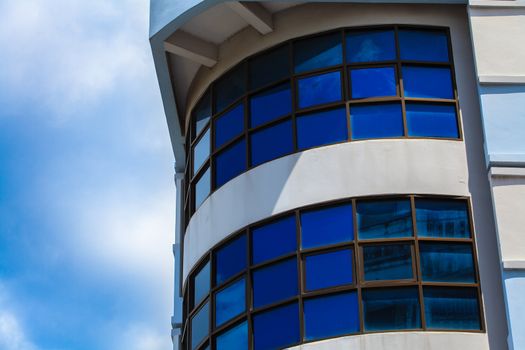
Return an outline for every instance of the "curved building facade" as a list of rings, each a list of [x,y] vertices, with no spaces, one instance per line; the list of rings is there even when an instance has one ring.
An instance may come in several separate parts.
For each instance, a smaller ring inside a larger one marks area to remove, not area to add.
[[[499,236],[495,219],[492,187],[487,174],[486,146],[471,28],[471,7],[461,1],[369,4],[344,1],[338,3],[290,2],[152,1],[151,42],[176,160],[177,212],[175,299],[172,336],[175,349],[445,349],[506,349],[513,346],[509,309]]]

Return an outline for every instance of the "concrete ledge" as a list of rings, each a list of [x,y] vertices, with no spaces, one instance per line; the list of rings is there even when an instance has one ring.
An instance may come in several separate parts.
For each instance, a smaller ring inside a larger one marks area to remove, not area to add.
[[[491,167],[490,171],[490,175],[494,177],[500,176],[511,177],[525,177],[525,166],[521,166],[523,167]]]
[[[525,8],[525,1],[521,0],[470,0],[469,4],[471,8]]]
[[[479,75],[479,83],[482,85],[518,85],[525,84],[525,75]]]
[[[446,332],[398,332],[394,333],[383,333],[359,335],[343,337],[310,343],[290,348],[288,350],[345,350],[349,349],[356,350],[407,350],[411,349],[424,350],[462,350],[469,349],[482,350],[489,349],[488,338],[486,333]]]
[[[503,268],[506,270],[525,270],[525,260],[504,260],[503,263]]]

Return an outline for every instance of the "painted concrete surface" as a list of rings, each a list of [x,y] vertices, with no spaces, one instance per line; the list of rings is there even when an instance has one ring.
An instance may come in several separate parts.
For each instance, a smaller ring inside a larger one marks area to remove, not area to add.
[[[345,350],[349,349],[360,350],[446,350],[489,350],[487,334],[483,333],[442,332],[393,332],[391,333],[371,334],[343,337],[305,344],[288,349],[291,350]]]
[[[518,350],[525,349],[525,286],[525,270],[519,271],[505,271],[503,276],[504,280],[506,301],[508,306],[507,310],[509,322],[509,339],[508,341],[510,350]]]
[[[493,198],[501,252],[501,257],[503,261],[525,261],[525,241],[524,237],[525,217],[525,180],[525,176],[494,176],[491,178]]]
[[[482,76],[488,75],[505,76],[525,76],[525,46],[521,44],[525,35],[525,8],[520,7],[501,9],[503,8],[484,7],[486,8],[472,8],[469,10],[474,48],[475,52],[478,74]]]
[[[509,161],[523,161],[525,156],[525,85],[509,86],[482,86],[480,87],[484,126],[486,138],[486,147],[490,159],[500,162]],[[525,29],[525,22],[523,26]]]

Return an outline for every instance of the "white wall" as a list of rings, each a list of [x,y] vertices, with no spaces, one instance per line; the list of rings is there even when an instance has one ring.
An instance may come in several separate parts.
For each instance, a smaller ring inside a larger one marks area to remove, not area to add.
[[[403,332],[397,333],[392,333],[371,334],[343,337],[317,342],[311,343],[289,348],[291,350],[347,350],[351,349],[368,350],[468,350],[482,350],[489,349],[487,335],[482,333],[442,332]]]

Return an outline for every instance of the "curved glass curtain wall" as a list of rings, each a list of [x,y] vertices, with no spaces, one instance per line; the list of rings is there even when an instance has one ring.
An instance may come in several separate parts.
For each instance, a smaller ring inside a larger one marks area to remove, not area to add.
[[[346,335],[391,331],[415,330],[484,331],[477,260],[468,198],[406,196],[351,199],[311,206],[281,214],[245,228],[213,248],[189,274],[184,293],[184,319],[182,349],[242,350],[247,349],[264,350],[279,349],[307,342]]]
[[[461,139],[452,55],[448,29],[398,26],[375,27],[343,29],[293,40],[246,59],[213,83],[192,112],[192,118],[186,140],[188,159],[186,175],[187,193],[185,203],[186,222],[212,191],[249,169],[279,157],[310,148],[336,143],[368,139],[391,138],[424,138]]]

